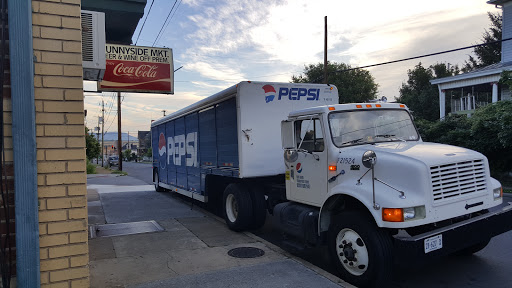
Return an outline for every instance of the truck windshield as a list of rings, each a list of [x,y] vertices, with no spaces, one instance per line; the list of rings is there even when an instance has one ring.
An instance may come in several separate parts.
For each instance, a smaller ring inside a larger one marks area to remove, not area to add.
[[[419,137],[411,118],[408,112],[404,110],[384,109],[376,110],[363,110],[334,112],[329,114],[329,124],[333,143],[338,147],[369,143],[397,141],[417,141]]]

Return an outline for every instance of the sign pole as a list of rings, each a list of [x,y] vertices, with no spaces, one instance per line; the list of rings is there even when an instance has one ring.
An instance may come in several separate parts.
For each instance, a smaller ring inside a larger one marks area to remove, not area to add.
[[[105,112],[104,106],[104,102],[102,99],[102,137],[101,141],[102,145],[102,166],[104,169],[104,161],[105,155],[103,151],[104,151],[103,149],[105,148],[104,143],[104,133],[105,135],[104,128],[104,110]]]
[[[121,127],[121,92],[118,92],[117,107],[118,105],[118,160],[118,170],[121,171],[122,171],[122,146]]]
[[[328,84],[328,69],[327,50],[327,16],[325,16],[325,22],[324,27],[325,25],[325,29],[324,34],[325,32],[324,39],[324,84]]]

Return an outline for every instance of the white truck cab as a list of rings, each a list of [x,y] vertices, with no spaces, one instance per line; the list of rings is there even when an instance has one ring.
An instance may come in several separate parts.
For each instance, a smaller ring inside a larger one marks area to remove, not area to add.
[[[364,286],[374,286],[386,279],[390,260],[399,256],[401,250],[403,254],[416,255],[420,252],[424,255],[439,255],[461,250],[473,253],[483,248],[495,233],[487,232],[477,237],[478,230],[472,231],[469,225],[478,221],[479,217],[488,221],[494,214],[487,212],[492,208],[502,204],[502,188],[498,181],[490,177],[488,161],[484,155],[468,149],[447,145],[423,142],[405,105],[396,103],[362,103],[322,106],[292,112],[286,121],[282,121],[282,138],[286,168],[286,198],[291,201],[307,205],[296,209],[313,212],[312,206],[319,209],[317,235],[326,234],[327,243],[343,278],[354,284]],[[288,204],[278,204],[273,212],[284,219],[294,205]],[[495,231],[506,231],[512,229],[498,220]],[[496,213],[510,218],[510,205]],[[398,249],[405,242],[407,249]],[[466,237],[472,237],[475,241],[467,241]]]

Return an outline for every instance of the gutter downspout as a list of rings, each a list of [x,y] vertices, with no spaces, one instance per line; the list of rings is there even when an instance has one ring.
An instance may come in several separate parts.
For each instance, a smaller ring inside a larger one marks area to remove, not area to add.
[[[39,227],[38,212],[37,168],[35,116],[34,85],[34,61],[32,31],[32,9],[31,0],[8,0],[9,45],[10,57],[11,82],[13,153],[14,168],[16,247],[17,287],[40,287]]]

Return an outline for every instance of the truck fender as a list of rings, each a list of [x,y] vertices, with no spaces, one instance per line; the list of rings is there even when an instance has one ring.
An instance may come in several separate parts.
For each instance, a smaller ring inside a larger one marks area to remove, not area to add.
[[[318,231],[319,235],[323,232],[328,231],[331,223],[332,216],[335,215],[344,210],[354,210],[361,211],[368,214],[375,222],[374,216],[368,209],[366,205],[364,205],[362,201],[354,196],[345,194],[333,194],[325,201],[321,208],[319,217],[318,222]]]

